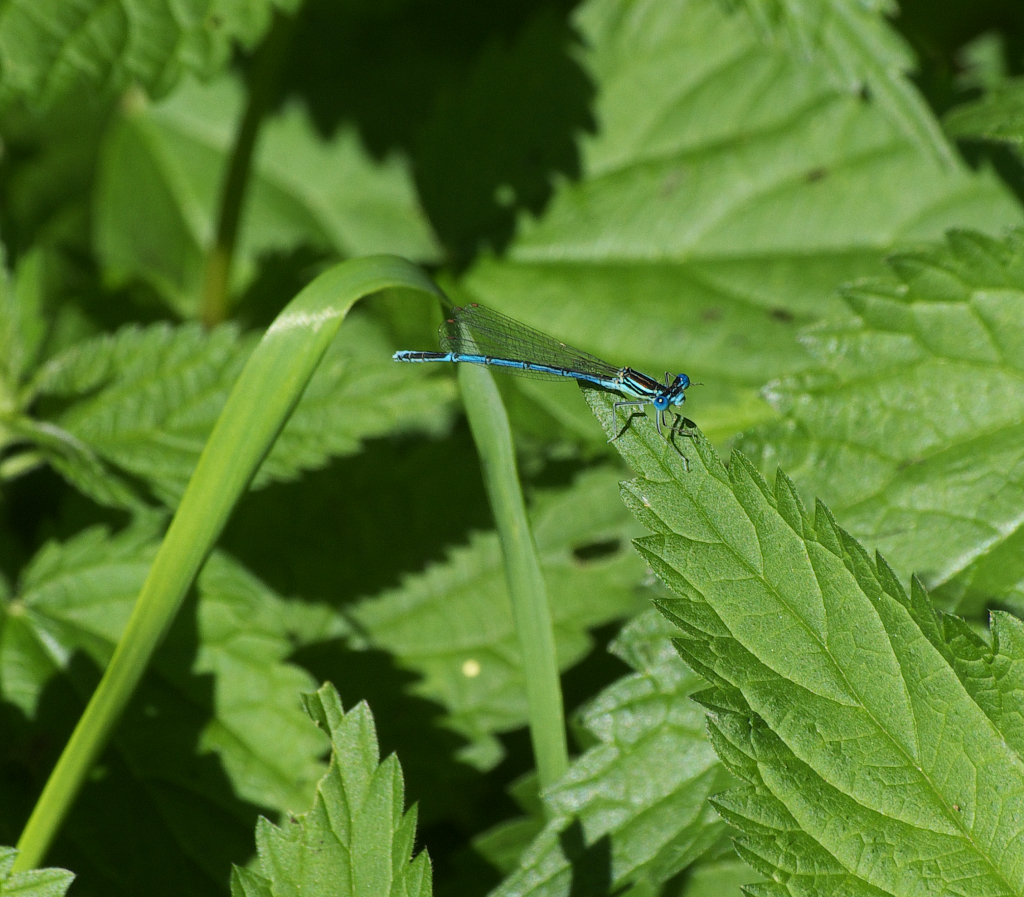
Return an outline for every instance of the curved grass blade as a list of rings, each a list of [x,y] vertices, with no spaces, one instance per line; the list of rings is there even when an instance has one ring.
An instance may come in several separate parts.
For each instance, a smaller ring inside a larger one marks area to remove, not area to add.
[[[382,289],[396,287],[413,289],[441,299],[443,294],[416,266],[396,256],[377,256],[343,262],[320,275],[291,302],[271,326],[245,366],[208,441],[147,578],[113,658],[44,789],[19,842],[16,871],[38,866],[90,769],[108,739],[198,571],[213,546],[240,495],[245,491],[298,401],[351,306],[360,298]]]

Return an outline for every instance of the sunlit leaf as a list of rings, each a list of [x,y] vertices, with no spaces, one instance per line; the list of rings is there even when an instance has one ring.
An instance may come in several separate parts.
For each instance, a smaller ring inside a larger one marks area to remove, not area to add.
[[[317,693],[304,696],[308,713],[330,737],[332,749],[331,767],[318,785],[312,809],[305,816],[292,816],[279,827],[262,818],[257,828],[258,860],[251,868],[235,868],[231,893],[237,897],[274,894],[334,897],[429,897],[432,891],[430,862],[425,850],[413,858],[416,823],[415,808],[404,811],[404,785],[398,758],[392,754],[381,763],[372,714],[364,703],[345,713],[335,687],[327,683]]]
[[[976,101],[955,107],[943,120],[947,131],[953,137],[982,139],[1009,143],[1018,146],[1024,144],[1024,79],[1008,79],[995,90]]]
[[[544,794],[548,824],[519,860],[521,865],[494,894],[504,897],[616,892],[625,884],[649,886],[652,892],[722,838],[725,827],[706,799],[734,783],[717,759],[705,733],[704,714],[690,699],[691,692],[707,684],[684,665],[668,639],[676,629],[652,610],[631,623],[618,638],[614,649],[638,669],[602,692],[584,709],[579,722],[597,743],[575,760],[566,776]]]
[[[847,312],[833,290],[847,279],[885,273],[882,258],[900,243],[937,240],[949,226],[972,226],[992,231],[1021,220],[1021,209],[991,173],[942,164],[890,116],[885,107],[837,82],[830,64],[820,54],[802,58],[783,45],[767,46],[749,17],[715,0],[623,4],[596,0],[580,8],[577,20],[588,48],[582,57],[597,86],[597,135],[582,138],[584,166],[580,183],[563,183],[539,221],[524,221],[505,259],[480,262],[461,283],[466,299],[490,305],[571,344],[660,378],[663,371],[683,372],[704,385],[690,394],[687,412],[716,438],[727,437],[773,415],[756,393],[765,382],[807,366],[795,338],[799,324]],[[596,440],[592,425],[574,416],[580,404],[572,390],[526,381],[516,386]]]
[[[991,646],[954,621],[943,622],[916,580],[909,596],[882,557],[872,559],[820,503],[812,518],[783,474],[770,487],[742,455],[733,454],[728,470],[702,436],[673,447],[643,421],[618,442],[639,478],[623,486],[623,499],[652,533],[634,543],[674,594],[658,599],[659,608],[684,631],[675,643],[686,661],[714,686],[696,696],[707,709],[712,743],[725,764],[744,784],[713,799],[717,810],[742,831],[736,843],[742,857],[768,878],[801,893],[1013,893],[1024,887],[1024,853],[1016,820],[1024,809],[1024,780],[1017,703],[999,699],[1013,687],[996,684],[1003,675],[1017,676],[1020,622],[1006,616],[993,630]],[[610,430],[610,401],[592,392],[592,406]]]
[[[52,868],[18,872],[11,875],[11,868],[18,851],[9,847],[0,847],[0,893],[8,897],[63,897],[74,878],[74,874],[66,870]]]
[[[867,89],[897,126],[925,152],[932,154],[941,164],[952,166],[954,157],[929,107],[906,76],[917,67],[912,53],[904,40],[884,17],[898,15],[898,7],[892,0],[756,0],[742,0],[750,13],[771,37],[787,39],[795,56],[819,56],[840,86],[852,91]]]
[[[772,384],[768,394],[784,419],[741,443],[766,473],[781,465],[794,479],[804,496],[825,499],[855,536],[884,551],[904,575],[919,574],[943,606],[974,614],[993,601],[1024,608],[1024,572],[1020,512],[1024,491],[1024,233],[1016,231],[1001,241],[966,232],[951,233],[946,246],[927,252],[897,254],[891,261],[899,283],[860,283],[843,293],[857,317],[846,323],[825,325],[808,332],[804,341],[820,366],[813,373]]]
[[[208,333],[197,325],[173,326],[161,324],[145,328],[131,327],[81,343],[50,361],[40,370],[32,387],[36,394],[77,400],[55,417],[54,455],[61,448],[60,435],[88,458],[93,455],[145,482],[161,500],[173,507],[182,494],[201,451],[253,343],[228,324]],[[354,315],[347,320],[257,477],[256,484],[295,477],[301,470],[322,466],[331,456],[355,452],[363,439],[395,430],[421,428],[436,432],[448,424],[446,401],[453,396],[453,383],[443,378],[422,379],[390,358],[393,349],[371,321]],[[101,502],[106,496],[78,468],[58,467],[73,482]]]
[[[0,107],[16,99],[38,108],[54,103],[86,84],[94,91],[113,94],[131,84],[139,84],[156,97],[172,89],[186,71],[209,76],[228,61],[233,36],[253,46],[269,26],[272,7],[293,8],[295,2],[266,0],[186,0],[175,4],[146,2],[142,0],[73,0],[16,0],[5,4],[0,12]]]
[[[181,315],[196,316],[207,251],[213,240],[222,179],[244,100],[237,79],[225,76],[205,86],[190,80],[164,102],[131,109],[112,121],[101,156],[95,204],[95,242],[107,279],[118,285],[137,277],[151,284]],[[252,279],[261,252],[282,252],[304,245],[342,257],[388,252],[416,259],[435,259],[439,253],[416,199],[408,168],[397,155],[380,164],[369,158],[353,129],[343,129],[329,142],[317,134],[303,109],[293,104],[264,123],[253,161],[253,174],[243,213],[232,287],[238,292]]]

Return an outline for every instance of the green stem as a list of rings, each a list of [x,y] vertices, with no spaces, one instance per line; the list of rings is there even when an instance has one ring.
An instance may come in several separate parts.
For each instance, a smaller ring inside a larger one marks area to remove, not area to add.
[[[280,71],[289,49],[294,28],[295,18],[276,11],[271,29],[255,55],[248,86],[246,107],[235,138],[222,188],[216,236],[208,254],[202,290],[201,319],[210,328],[225,320],[228,314],[228,295],[232,263],[246,194],[255,146],[261,125],[277,94]]]
[[[0,484],[9,480],[13,480],[40,467],[45,463],[45,459],[38,453],[33,451],[23,451],[3,459],[0,463]]]
[[[530,731],[541,790],[548,788],[561,778],[569,767],[563,705],[553,628],[544,581],[518,478],[516,461],[508,417],[490,372],[475,365],[459,365],[459,380],[470,425],[481,462],[485,483],[502,548],[513,616],[522,654],[528,701]]]
[[[320,275],[289,304],[268,330],[246,363],[212,432],[142,588],[130,618],[107,669],[48,780],[19,841],[13,872],[33,868],[42,861],[61,823],[134,692],[156,648],[170,626],[194,578],[213,547],[233,507],[250,482],[294,408],[352,304],[361,297],[388,287],[413,289],[441,299],[441,291],[413,264],[390,255],[344,261]]]

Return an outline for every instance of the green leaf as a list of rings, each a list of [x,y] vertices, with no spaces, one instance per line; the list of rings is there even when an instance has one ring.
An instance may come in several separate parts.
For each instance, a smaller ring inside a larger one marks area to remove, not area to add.
[[[0,453],[4,455],[0,470],[0,481],[11,479],[41,464],[40,454],[27,444],[33,437],[26,432],[26,422],[18,414],[24,380],[39,352],[47,331],[42,300],[41,279],[41,252],[33,251],[23,258],[14,278],[10,278],[0,255]],[[82,453],[88,455],[86,447],[64,443],[51,431],[37,429],[38,441],[56,449],[57,461]],[[102,489],[104,477],[99,476],[96,485]]]
[[[1024,142],[1024,79],[1008,79],[997,88],[976,101],[955,107],[943,118],[946,130],[952,137],[982,139],[1008,143],[1020,147]]]
[[[422,262],[440,262],[441,249],[420,206],[409,161],[395,152],[378,162],[365,149],[354,127],[341,127],[329,141],[319,136],[303,107],[293,104],[265,124],[255,161],[258,179],[252,186],[249,233],[243,235],[254,253],[287,242],[288,236],[275,233],[280,221],[295,220],[301,238],[346,258],[388,251]],[[181,103],[166,108],[161,120],[167,130],[174,128],[185,134],[191,131],[198,137],[193,107]]]
[[[805,496],[819,496],[831,506],[857,538],[879,547],[903,570],[920,575],[943,607],[974,615],[996,600],[1024,609],[1024,561],[1020,509],[1024,496],[1024,327],[1024,232],[1015,231],[1001,241],[967,232],[951,232],[945,246],[926,252],[898,254],[890,261],[900,283],[860,283],[843,294],[858,318],[809,330],[804,341],[820,365],[815,372],[771,385],[768,395],[782,414],[781,422],[744,440],[740,446],[766,471],[778,465],[789,472]]]
[[[54,675],[66,667],[75,649],[86,650],[99,664],[108,659],[154,556],[157,521],[150,518],[112,538],[101,526],[88,529],[63,544],[47,543],[23,571],[16,591],[4,605],[4,620],[0,635],[0,677],[4,700],[17,706],[29,717],[35,715],[42,690]]]
[[[186,631],[173,630],[153,674],[170,697],[184,705],[191,725],[200,731],[195,751],[217,755],[239,796],[265,807],[287,810],[306,806],[321,768],[322,740],[308,729],[295,697],[312,683],[308,673],[284,661],[294,650],[289,630],[292,613],[280,598],[225,555],[213,555],[199,577],[196,620],[198,644],[190,644]],[[90,528],[64,544],[49,543],[24,571],[18,590],[6,606],[0,637],[0,678],[5,699],[33,718],[43,689],[57,672],[71,677],[79,694],[87,694],[91,685],[70,662],[76,651],[84,651],[100,669],[107,664],[150,567],[157,545],[156,518],[112,537],[102,528]],[[153,750],[144,733],[125,730],[119,745],[128,753]],[[211,701],[201,681],[211,678],[217,684]]]
[[[142,0],[74,0],[13,0],[0,9],[0,108],[16,100],[37,108],[47,107],[86,85],[92,92],[101,91],[112,95],[135,83],[155,97],[170,92],[186,71],[209,77],[228,62],[232,37],[238,37],[251,48],[268,28],[272,7],[293,8],[295,1],[253,0],[190,0],[172,5],[147,3]]]
[[[967,653],[949,638],[919,585],[908,595],[881,556],[873,561],[820,503],[813,518],[806,512],[790,480],[780,473],[772,489],[741,454],[734,453],[728,470],[700,434],[678,447],[659,437],[649,421],[639,420],[617,443],[640,476],[623,487],[623,498],[652,533],[635,544],[674,593],[658,605],[685,633],[675,642],[682,656],[714,686],[698,696],[708,711],[711,738],[723,762],[746,784],[715,799],[719,812],[743,831],[737,842],[742,858],[778,884],[762,893],[1019,893],[1024,885],[1018,818],[1024,810],[1024,765],[1016,742],[1016,705],[996,700],[998,664],[958,662],[954,652]],[[592,406],[608,430],[613,426],[610,400],[591,391]],[[1016,638],[999,643],[1005,658],[1019,665]]]
[[[649,886],[651,893],[721,839],[725,826],[706,801],[710,795],[734,783],[717,759],[706,736],[702,710],[690,700],[690,694],[705,683],[682,663],[667,637],[676,629],[652,610],[636,619],[623,630],[612,649],[638,669],[603,691],[581,712],[580,723],[597,743],[573,762],[567,775],[544,794],[549,823],[521,858],[521,867],[493,893],[502,897],[617,892],[625,884]]]
[[[74,401],[47,423],[68,436],[60,442],[71,444],[148,483],[155,494],[172,507],[177,502],[227,396],[251,348],[251,341],[241,341],[236,327],[227,325],[208,332],[197,325],[156,324],[148,327],[128,326],[119,331],[81,342],[50,360],[36,375],[30,394]],[[106,504],[104,494],[78,468],[66,465],[57,469],[93,498]],[[116,475],[107,472],[106,480],[117,483]]]
[[[115,652],[31,814],[20,838],[16,867],[33,868],[44,856],[59,826],[142,680],[149,660],[166,636],[236,502],[248,486],[294,409],[350,309],[359,298],[387,288],[401,287],[437,299],[441,292],[416,266],[395,256],[378,256],[344,262],[322,273],[292,301],[252,352],[222,411],[143,584]],[[229,839],[217,837],[216,849],[230,848]],[[206,833],[189,830],[188,836],[203,837]],[[188,756],[181,749],[170,752],[177,757]],[[183,733],[172,731],[179,742]]]
[[[743,4],[758,23],[774,37],[785,37],[796,57],[819,56],[840,88],[857,92],[864,84],[893,122],[924,152],[932,154],[939,163],[953,168],[954,156],[928,106],[905,75],[916,67],[912,53],[904,40],[886,21],[884,15],[898,15],[898,6],[890,0],[743,0]]]
[[[206,255],[212,240],[222,180],[244,100],[238,79],[227,75],[203,86],[189,79],[165,102],[131,109],[113,119],[101,153],[95,200],[95,244],[107,281],[118,286],[137,278],[146,281],[184,317],[196,316]],[[395,155],[378,164],[367,155],[353,129],[344,128],[329,142],[317,135],[305,111],[294,103],[264,122],[255,154],[235,259],[233,292],[238,293],[252,280],[261,253],[289,250],[304,244],[344,258],[387,251],[422,260],[436,260],[439,251],[419,206],[406,162]]]
[[[99,88],[121,88],[135,79],[155,94],[165,93],[179,78],[184,66],[207,72],[225,62],[229,45],[208,18],[209,0],[193,0],[174,9],[168,6],[151,7],[135,2],[102,3],[97,0],[81,0],[75,3],[57,2],[33,3],[27,1],[7,3],[0,18],[0,58],[4,80],[0,81],[0,106],[20,98],[33,105],[46,106],[68,93],[82,78]]]
[[[410,365],[396,364],[392,358],[395,347],[375,322],[358,312],[351,315],[329,349],[256,478],[257,487],[274,480],[295,478],[299,471],[323,467],[331,457],[350,455],[360,450],[364,441],[396,432],[439,436],[449,428],[452,415],[451,403],[455,398],[455,385],[448,377],[420,378]]]
[[[235,866],[232,871],[231,886],[233,897],[275,897],[270,881],[246,868]]]
[[[689,411],[715,438],[725,438],[773,415],[756,393],[765,382],[808,365],[795,339],[798,324],[847,312],[831,292],[844,280],[885,273],[882,258],[901,243],[935,240],[952,225],[995,229],[1021,221],[1021,208],[992,174],[942,165],[904,132],[884,108],[838,84],[823,56],[797,58],[788,48],[766,46],[747,14],[726,12],[717,0],[623,6],[613,0],[594,0],[581,8],[576,21],[588,47],[582,58],[599,90],[596,104],[597,136],[582,138],[583,175],[579,183],[562,183],[540,221],[524,221],[505,259],[480,261],[460,283],[468,301],[479,301],[610,361],[655,374],[684,371],[704,386],[691,392]],[[564,419],[574,419],[578,403],[572,391],[526,380],[520,388]],[[589,422],[574,420],[579,432],[597,438]]]
[[[524,852],[545,827],[544,809],[536,790],[537,783],[535,774],[528,774],[527,780],[532,787],[534,800],[528,805],[522,807],[529,815],[506,820],[476,836],[472,840],[472,846],[475,853],[483,858],[493,867],[504,875],[511,873],[519,867],[519,862]],[[508,789],[511,796],[517,798],[516,787],[524,784],[523,780],[518,780]]]
[[[13,278],[8,277],[5,265],[0,265],[0,380],[2,384],[0,396],[0,410],[7,411],[15,406],[19,388],[37,355],[46,333],[41,284],[42,253],[32,252],[21,259]]]
[[[63,869],[52,868],[18,872],[11,875],[11,870],[17,851],[12,847],[0,846],[0,897],[61,897],[66,893],[74,878],[74,873]]]
[[[974,90],[989,91],[1002,87],[1009,78],[1009,68],[1006,49],[1006,36],[998,31],[985,31],[961,46],[957,52],[957,66],[959,70],[954,78],[954,85],[961,91],[970,91]]]
[[[740,889],[748,885],[747,894],[757,894],[757,890],[748,886],[763,882],[763,878],[736,856],[730,843],[727,851],[721,851],[716,855],[701,859],[688,867],[683,884],[677,893],[680,897],[740,897],[744,892]]]
[[[273,13],[277,10],[294,16],[301,6],[301,0],[240,0],[212,0],[209,16],[217,27],[225,30],[247,50],[253,50],[271,28]]]
[[[307,712],[330,737],[332,749],[331,767],[318,785],[312,811],[300,817],[292,817],[280,828],[261,818],[257,827],[258,858],[250,870],[235,869],[231,890],[234,897],[258,895],[290,895],[344,897],[429,897],[432,890],[429,858],[424,850],[413,859],[416,819],[415,806],[404,813],[404,783],[398,760],[393,754],[380,763],[373,716],[364,702],[345,714],[336,690],[328,683],[315,693],[304,696]]]
[[[17,456],[23,459],[35,458],[41,463],[46,462],[67,481],[100,505],[138,512],[148,510],[147,505],[130,483],[120,476],[118,471],[105,464],[92,448],[61,428],[42,422],[38,423],[19,421],[17,432],[31,443],[31,448]]]
[[[22,256],[12,279],[0,261],[0,450],[5,456],[0,467],[0,481],[14,478],[48,461],[70,479],[81,479],[87,493],[102,496],[101,503],[137,508],[139,503],[131,490],[111,475],[88,447],[57,427],[30,420],[18,412],[31,400],[25,396],[26,383],[46,353],[54,349],[50,338],[69,335],[54,319],[63,316],[53,313],[44,300],[45,254],[41,249],[34,249]]]
[[[324,736],[310,727],[297,697],[316,683],[305,670],[286,662],[293,649],[290,607],[228,557],[215,554],[199,576],[197,605],[173,626],[89,785],[71,813],[55,850],[61,861],[103,893],[214,894],[221,892],[230,862],[252,850],[251,831],[256,812],[303,810],[311,804],[315,784],[323,772]],[[28,566],[0,621],[0,676],[4,701],[19,708],[27,721],[24,736],[7,733],[13,757],[37,743],[59,747],[111,656],[157,549],[155,520],[111,537],[102,528],[89,529],[64,544],[49,544]],[[121,856],[128,841],[139,846],[129,857]],[[119,857],[113,878],[107,862]],[[58,720],[53,695],[61,694]],[[5,819],[5,824],[22,824],[24,819]],[[162,858],[154,867],[152,849]]]
[[[310,673],[288,661],[294,649],[293,608],[241,566],[223,554],[213,554],[198,578],[199,602],[197,618],[200,640],[193,673],[214,676],[216,684],[214,715],[203,730],[198,750],[216,753],[240,797],[264,807],[291,811],[308,805],[313,786],[322,769],[320,761],[324,748],[322,736],[308,729],[295,697],[312,683]]]
[[[422,677],[413,688],[416,694],[441,703],[450,713],[447,724],[476,743],[464,759],[486,769],[500,761],[500,747],[491,734],[523,726],[528,715],[519,649],[509,606],[501,552],[496,534],[474,535],[469,546],[451,551],[448,561],[408,579],[402,587],[361,603],[351,613],[371,645],[391,651],[399,664]],[[641,607],[637,586],[643,575],[643,566],[623,542],[636,531],[613,497],[619,474],[617,470],[597,470],[582,476],[570,490],[538,496],[531,516],[534,535],[548,589],[560,669],[566,669],[584,657],[593,644],[587,629],[632,614]],[[599,549],[598,556],[586,561],[577,550],[594,546]]]
[[[133,507],[130,498],[110,491],[121,482],[94,458],[146,482],[156,496],[172,508],[179,500],[229,392],[251,350],[252,340],[240,337],[235,327],[227,325],[208,332],[197,325],[156,324],[146,328],[130,327],[80,343],[48,362],[37,374],[31,394],[78,399],[49,422],[37,424],[36,443],[70,481],[101,503]],[[451,381],[441,378],[424,379],[391,360],[392,347],[369,319],[353,315],[332,345],[256,479],[256,485],[294,477],[302,470],[322,466],[331,456],[355,453],[365,438],[413,428],[436,432],[448,425],[447,402],[454,396]]]

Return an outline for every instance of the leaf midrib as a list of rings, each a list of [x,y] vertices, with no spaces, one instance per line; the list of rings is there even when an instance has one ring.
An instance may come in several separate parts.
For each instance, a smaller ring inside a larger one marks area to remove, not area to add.
[[[727,548],[740,565],[751,571],[753,578],[762,582],[775,596],[778,601],[788,609],[792,617],[796,619],[813,641],[817,642],[821,647],[821,653],[829,658],[830,662],[840,676],[852,695],[856,696],[861,710],[885,739],[889,741],[897,753],[905,758],[905,765],[908,770],[916,770],[922,780],[935,797],[937,805],[945,809],[949,820],[953,823],[952,827],[960,832],[963,839],[970,844],[975,852],[992,871],[993,877],[1002,882],[1006,887],[1008,892],[1012,893],[1013,889],[1002,873],[987,854],[980,850],[975,840],[965,829],[961,823],[961,819],[946,802],[930,776],[908,755],[902,746],[878,720],[865,704],[858,689],[852,687],[844,669],[835,660],[832,653],[800,615],[795,612],[790,603],[783,598],[774,585],[753,569],[743,556],[734,549],[731,543],[722,537],[722,533],[701,502],[694,502],[693,506],[698,512],[711,531],[718,535],[720,545]],[[840,786],[828,780],[818,768],[800,755],[795,748],[783,739],[788,748],[817,775],[849,799],[857,800],[851,795]],[[989,718],[965,689],[964,696],[976,707],[995,735],[1000,736]],[[725,483],[740,510],[756,532],[756,527],[729,483]],[[836,861],[841,866],[860,880],[864,880],[855,872],[848,869],[831,851],[827,851]],[[772,511],[786,528],[793,530],[769,501]],[[659,459],[658,464],[669,476],[671,480],[675,480],[674,473]],[[906,823],[917,829],[927,831],[915,821],[907,821]],[[705,467],[708,476],[721,482],[709,468]],[[767,502],[767,498],[752,481],[751,485]],[[867,809],[884,816],[881,811],[856,802]],[[905,674],[901,664],[897,664],[901,678],[905,679]],[[759,538],[757,542],[759,551],[763,559],[763,547]],[[916,737],[921,737],[915,721],[914,731]],[[806,546],[806,540],[797,533],[802,545]],[[789,681],[783,674],[774,671],[780,678]],[[813,565],[808,555],[808,564],[813,572]],[[887,640],[891,641],[891,634],[885,630]],[[737,638],[730,631],[731,637],[741,644]],[[815,574],[815,579],[820,590],[821,586]],[[760,663],[764,660],[754,653]],[[827,547],[823,545],[824,550],[829,551]],[[907,693],[908,703],[912,703],[909,698]],[[670,530],[673,535],[679,535]],[[823,844],[821,849],[826,849]]]

